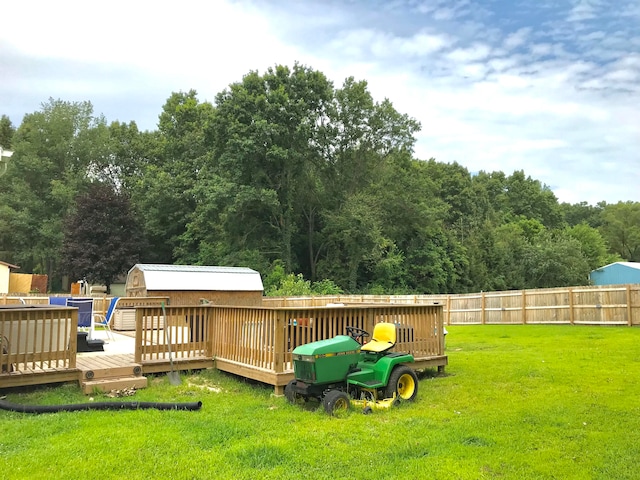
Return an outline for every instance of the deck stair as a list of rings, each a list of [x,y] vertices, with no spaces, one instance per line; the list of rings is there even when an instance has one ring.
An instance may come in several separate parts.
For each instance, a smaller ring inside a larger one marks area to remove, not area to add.
[[[77,361],[77,365],[80,370],[80,386],[85,394],[90,394],[96,391],[106,392],[128,388],[133,388],[138,389],[147,387],[147,378],[142,375],[142,366],[134,362],[133,355],[91,355],[78,357]]]

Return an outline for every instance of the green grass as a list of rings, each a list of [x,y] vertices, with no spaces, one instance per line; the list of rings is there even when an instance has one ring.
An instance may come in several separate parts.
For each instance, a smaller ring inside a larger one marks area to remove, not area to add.
[[[203,401],[203,409],[197,412],[155,411],[82,412],[35,415],[0,412],[0,471],[3,479],[148,479],[253,478],[464,479],[490,478],[513,479],[614,479],[637,478],[640,433],[640,329],[630,328],[550,326],[470,326],[448,328],[447,349],[450,364],[442,377],[429,372],[421,377],[417,402],[367,416],[353,411],[340,418],[327,417],[322,410],[288,405],[284,398],[273,397],[271,388],[212,371],[182,376],[182,386],[172,387],[164,377],[150,378],[150,387],[125,400],[156,401]],[[87,401],[74,384],[23,393],[8,393],[8,401],[40,405]]]

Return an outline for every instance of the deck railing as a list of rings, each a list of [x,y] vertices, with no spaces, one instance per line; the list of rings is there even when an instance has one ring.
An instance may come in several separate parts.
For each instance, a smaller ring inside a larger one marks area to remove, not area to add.
[[[8,385],[8,381],[3,375],[13,376],[36,372],[53,371],[75,370],[76,366],[78,309],[69,307],[43,306],[26,306],[22,308],[0,308],[0,386]]]
[[[168,359],[169,348],[175,359],[203,356],[215,358],[217,368],[278,386],[284,385],[293,372],[292,350],[300,345],[346,333],[346,326],[354,326],[373,333],[375,323],[388,322],[397,324],[398,340],[395,350],[412,353],[418,364],[445,366],[442,305],[365,305],[361,304],[302,308],[274,308],[207,305],[199,306],[167,306],[164,312],[160,308],[140,307],[136,308],[136,361],[142,363]],[[165,330],[171,337],[171,343],[165,336]]]
[[[190,306],[154,307],[142,306],[136,308],[136,333],[135,362],[168,361],[170,353],[174,360],[199,357],[212,357],[211,324],[206,306]]]

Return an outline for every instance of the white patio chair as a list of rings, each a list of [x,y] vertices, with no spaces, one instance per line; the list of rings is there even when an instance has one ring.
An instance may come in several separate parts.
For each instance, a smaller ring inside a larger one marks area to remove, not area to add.
[[[107,339],[115,340],[110,326],[117,304],[119,300],[119,297],[115,297],[111,299],[108,309],[104,315],[100,314],[94,314],[94,326],[100,326],[104,328],[107,333]]]

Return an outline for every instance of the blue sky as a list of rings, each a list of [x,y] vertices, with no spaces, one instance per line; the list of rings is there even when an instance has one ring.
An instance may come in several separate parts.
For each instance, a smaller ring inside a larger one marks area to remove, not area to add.
[[[212,101],[217,93],[252,69],[263,72],[268,66],[301,62],[325,73],[338,87],[348,75],[367,80],[375,99],[389,98],[398,110],[417,118],[422,125],[415,151],[416,158],[460,163],[473,172],[501,170],[508,174],[518,169],[549,186],[561,202],[640,201],[640,47],[640,0],[543,0],[535,1],[481,0],[364,0],[260,1],[236,0],[163,2],[114,0],[108,3],[60,0],[55,2],[23,0],[4,5],[0,42],[0,114],[8,114],[17,127],[25,114],[35,111],[50,97],[73,101],[89,100],[108,121],[135,121],[142,129],[154,129],[163,104],[173,91],[198,90],[200,99]]]

